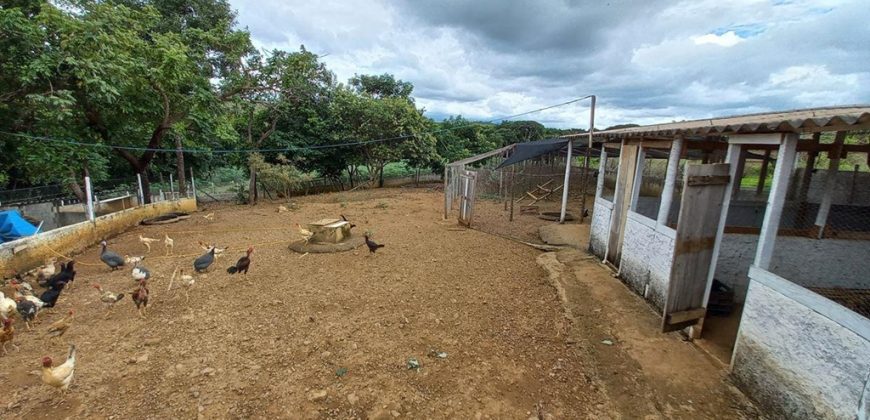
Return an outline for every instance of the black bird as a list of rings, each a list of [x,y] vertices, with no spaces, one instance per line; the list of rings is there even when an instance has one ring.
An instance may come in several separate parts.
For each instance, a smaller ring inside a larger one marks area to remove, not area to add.
[[[344,215],[340,215],[341,219],[346,222],[349,222],[345,216]],[[352,223],[350,223],[350,227],[349,229],[356,227],[356,225]]]
[[[382,248],[386,245],[376,243],[370,239],[368,234],[364,235],[365,238],[365,242],[370,252],[371,253],[375,253],[378,248]]]
[[[22,296],[19,296],[16,300],[16,307],[17,311],[21,316],[25,323],[28,330],[31,328],[30,324],[34,319],[38,311],[36,304],[26,299]]]
[[[65,264],[63,262],[61,265],[61,270],[48,279],[43,286],[49,289],[60,283],[69,284],[74,281],[76,273],[74,269],[75,260],[72,260]]]
[[[101,243],[102,248],[100,257],[101,261],[102,261],[114,271],[125,264],[125,259],[118,254],[112,251],[107,250],[107,243],[104,239]]]
[[[66,285],[66,282],[58,282],[49,289],[42,293],[40,298],[44,303],[44,307],[50,308],[54,307],[61,293]]]
[[[209,251],[196,259],[193,264],[195,271],[200,272],[206,271],[214,261],[215,247],[211,247]]]

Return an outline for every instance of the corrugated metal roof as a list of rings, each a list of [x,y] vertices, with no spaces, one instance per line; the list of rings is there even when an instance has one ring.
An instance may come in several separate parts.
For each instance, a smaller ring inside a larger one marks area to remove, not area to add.
[[[846,130],[862,128],[870,128],[870,105],[856,105],[854,106],[830,107],[754,114],[660,124],[610,130],[598,131],[594,133],[594,137],[603,138],[617,138],[651,136],[674,136],[679,134],[686,136],[713,136],[733,134],[748,134],[782,132],[812,132]],[[564,137],[583,137],[589,134],[576,134]]]

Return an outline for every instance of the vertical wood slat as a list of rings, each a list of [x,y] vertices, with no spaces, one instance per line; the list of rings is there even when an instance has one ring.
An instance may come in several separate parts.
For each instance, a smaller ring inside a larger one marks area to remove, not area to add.
[[[772,256],[788,187],[789,180],[795,163],[796,149],[798,138],[798,134],[786,134],[783,139],[777,154],[777,159],[769,195],[759,238],[754,265],[763,269],[768,269]]]
[[[708,271],[712,261],[716,239],[722,213],[723,200],[729,186],[728,182],[703,182],[695,183],[691,180],[704,179],[720,180],[728,179],[730,172],[730,164],[704,164],[700,165],[688,165],[686,169],[681,204],[676,232],[674,254],[668,290],[663,311],[662,328],[664,332],[678,330],[695,324],[704,315],[703,306],[706,292]]]
[[[611,218],[611,222],[607,253],[607,260],[613,264],[618,265],[621,258],[621,253],[622,243],[624,236],[624,227],[631,196],[633,192],[633,183],[635,176],[635,167],[639,146],[636,144],[628,144],[624,142],[621,148],[619,165],[615,190],[613,211]]]

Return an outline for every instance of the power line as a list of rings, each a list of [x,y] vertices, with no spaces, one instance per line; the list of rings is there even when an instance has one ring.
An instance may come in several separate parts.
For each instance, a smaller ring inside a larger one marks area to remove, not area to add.
[[[393,137],[364,141],[358,141],[334,144],[325,144],[309,146],[289,146],[281,148],[261,149],[181,149],[185,153],[199,153],[222,154],[244,153],[287,152],[293,150],[315,150],[355,146],[401,140],[415,137],[421,134],[434,134],[484,124],[490,124],[515,118],[567,105],[580,101],[590,96],[585,96],[564,102],[520,113],[480,122],[473,122],[463,125],[425,132],[418,134],[409,134]],[[50,137],[0,131],[1,134],[33,140],[81,146],[144,152],[150,151],[156,152],[177,153],[178,149],[162,148],[154,148],[90,143]]]

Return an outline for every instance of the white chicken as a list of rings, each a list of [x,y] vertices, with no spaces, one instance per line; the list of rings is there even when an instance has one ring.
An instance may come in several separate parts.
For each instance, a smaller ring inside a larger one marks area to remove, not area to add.
[[[125,255],[124,258],[125,264],[132,264],[134,265],[144,260],[146,256],[135,256]]]
[[[146,280],[150,278],[150,272],[147,268],[140,266],[140,263],[136,263],[131,272],[132,277],[135,281]]]
[[[45,384],[60,390],[63,397],[69,388],[74,376],[76,360],[76,345],[70,344],[67,360],[62,364],[54,368],[51,357],[45,356],[42,360],[42,371],[41,380]]]
[[[16,300],[20,297],[32,303],[37,307],[37,311],[41,310],[45,304],[42,300],[37,297],[32,295],[32,289],[30,293],[26,292],[22,294],[23,284],[19,283],[14,283],[13,286],[14,291],[13,295],[13,299]]]
[[[0,291],[0,316],[3,319],[8,319],[12,316],[15,316],[17,313],[17,302],[13,299],[6,297],[4,293]]]
[[[165,255],[171,255],[174,248],[174,239],[170,238],[168,234],[164,234],[164,245],[166,253]]]
[[[150,254],[151,248],[151,244],[160,241],[159,239],[144,237],[140,234],[139,236],[139,240],[146,248],[148,253],[149,252]]]
[[[215,216],[214,212],[211,212],[206,215],[202,216],[204,218],[210,221],[213,221]]]
[[[189,290],[193,287],[195,283],[195,279],[193,276],[184,274],[184,270],[180,270],[180,280],[181,284],[184,289],[186,302],[189,300]]]
[[[202,242],[203,241],[199,241],[199,244],[203,250],[207,251],[211,251],[212,247],[216,251],[214,252],[215,256],[218,256],[224,252],[229,249],[229,247],[219,248],[215,246],[214,247]]]
[[[110,315],[115,303],[119,301],[124,298],[124,293],[116,294],[110,291],[105,291],[102,286],[98,284],[91,285],[100,293],[100,300],[104,305],[106,309],[106,313],[104,318],[108,318]]]
[[[301,236],[302,236],[307,244],[314,235],[314,233],[307,229],[303,228],[300,224],[296,223],[296,225]]]

